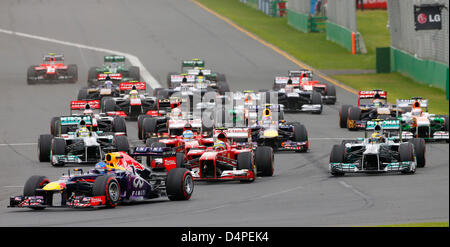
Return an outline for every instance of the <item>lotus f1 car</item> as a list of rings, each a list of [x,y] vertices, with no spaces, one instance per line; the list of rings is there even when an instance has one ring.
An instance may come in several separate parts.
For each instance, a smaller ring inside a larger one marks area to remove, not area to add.
[[[365,133],[365,137],[354,140],[343,140],[341,144],[334,145],[331,151],[329,169],[333,176],[343,175],[346,173],[368,173],[391,172],[399,172],[407,174],[415,173],[417,167],[425,167],[425,143],[423,139],[419,138],[412,139],[407,142],[403,142],[399,120],[380,120],[367,121]]]
[[[105,158],[105,163],[98,164],[88,172],[84,173],[82,169],[78,168],[57,180],[52,182],[45,176],[31,176],[24,185],[23,195],[10,197],[9,207],[40,209],[51,207],[86,208],[101,207],[115,208],[119,203],[142,201],[167,196],[171,200],[189,200],[193,192],[194,186],[191,173],[187,169],[175,167],[175,159],[174,154],[165,154],[160,151],[146,148],[142,149],[137,148],[135,153],[150,156],[161,161],[167,168],[168,173],[153,173],[126,153],[122,152],[108,153]]]
[[[387,102],[387,92],[377,89],[369,91],[359,91],[358,95],[358,99],[357,106],[342,105],[339,112],[339,124],[341,128],[347,128],[350,130],[364,130],[367,121],[374,119],[395,119],[396,115],[396,110],[395,105],[389,105]],[[400,114],[403,111],[399,110]]]
[[[77,64],[64,65],[64,55],[57,55],[53,53],[49,53],[43,57],[43,62],[39,65],[33,65],[28,68],[27,73],[27,84],[35,84],[39,82],[68,82],[73,83],[77,82],[78,76]]]
[[[449,142],[449,119],[448,115],[440,115],[428,113],[428,100],[417,97],[410,99],[403,99],[397,100],[396,105],[398,109],[403,109],[403,115],[398,115],[398,119],[402,122],[403,136],[404,139],[419,138],[423,138],[427,141],[444,141]]]
[[[38,157],[41,162],[50,161],[53,166],[62,166],[66,164],[94,164],[103,159],[106,153],[116,151],[129,152],[129,145],[127,137],[121,134],[111,135],[106,134],[101,131],[92,131],[87,128],[86,125],[92,125],[92,120],[89,116],[79,117],[70,116],[62,118],[60,124],[63,126],[67,124],[72,124],[76,121],[79,121],[78,128],[75,132],[71,132],[55,137],[53,135],[47,134],[40,135],[38,139]]]
[[[277,91],[289,84],[296,86],[305,91],[315,91],[321,94],[322,102],[326,104],[335,104],[336,100],[336,90],[334,85],[330,84],[320,83],[319,81],[311,79],[313,78],[312,71],[306,70],[301,70],[299,71],[289,71],[287,77],[276,77],[274,81],[273,90]]]
[[[88,85],[90,86],[98,84],[99,81],[104,80],[106,76],[98,76],[102,74],[109,73],[109,76],[113,79],[119,79],[119,81],[140,81],[140,71],[139,67],[135,66],[127,66],[124,61],[126,60],[124,56],[116,55],[108,55],[104,57],[104,64],[100,67],[91,67],[88,72]]]

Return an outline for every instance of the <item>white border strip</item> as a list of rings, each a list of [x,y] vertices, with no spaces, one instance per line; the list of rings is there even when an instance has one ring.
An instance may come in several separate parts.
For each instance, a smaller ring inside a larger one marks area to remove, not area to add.
[[[115,54],[125,56],[129,60],[132,65],[140,67],[140,71],[142,79],[149,84],[151,88],[155,88],[162,87],[159,82],[155,79],[145,67],[139,59],[139,58],[131,54],[125,53],[118,51],[109,50],[109,49],[95,47],[66,41],[59,40],[45,37],[34,35],[18,32],[2,29],[0,27],[0,32],[2,33],[19,36],[44,41],[75,47],[85,49],[112,54]]]

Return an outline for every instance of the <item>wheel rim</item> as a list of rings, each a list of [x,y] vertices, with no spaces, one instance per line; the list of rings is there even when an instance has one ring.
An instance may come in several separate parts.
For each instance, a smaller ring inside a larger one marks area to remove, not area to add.
[[[189,195],[192,193],[193,189],[193,181],[191,175],[187,175],[185,178],[184,183],[184,189],[188,196]]]
[[[110,200],[113,202],[118,201],[119,197],[119,191],[118,184],[114,182],[113,182],[109,185],[108,189]]]

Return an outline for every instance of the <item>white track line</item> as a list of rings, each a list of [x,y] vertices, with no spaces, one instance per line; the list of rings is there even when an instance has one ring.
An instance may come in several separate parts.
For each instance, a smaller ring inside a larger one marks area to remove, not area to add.
[[[34,35],[18,32],[2,29],[0,27],[0,32],[2,33],[19,36],[44,41],[65,45],[69,46],[78,47],[78,48],[92,50],[105,53],[121,55],[126,57],[132,65],[140,67],[141,78],[146,82],[150,85],[150,87],[154,88],[163,87],[159,83],[150,73],[145,67],[139,59],[139,58],[131,54],[121,52],[97,47],[89,46],[82,44],[59,40],[45,37]]]
[[[37,143],[13,143],[9,144],[7,143],[5,144],[0,144],[0,147],[9,146],[28,146],[37,145]]]

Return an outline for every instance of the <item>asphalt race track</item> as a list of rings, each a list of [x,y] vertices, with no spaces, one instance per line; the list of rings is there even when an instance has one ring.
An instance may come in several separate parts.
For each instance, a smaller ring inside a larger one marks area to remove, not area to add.
[[[54,168],[48,163],[39,163],[37,156],[37,139],[39,134],[49,133],[49,124],[51,117],[69,113],[69,102],[76,98],[78,90],[85,85],[89,66],[100,65],[105,53],[97,51],[0,32],[0,127],[0,226],[356,226],[449,220],[449,144],[427,144],[427,165],[412,175],[350,175],[336,178],[327,173],[330,149],[343,138],[363,136],[363,132],[350,132],[337,126],[338,112],[340,104],[356,104],[356,96],[337,87],[338,103],[333,106],[325,106],[322,115],[300,114],[287,114],[288,120],[305,123],[310,139],[310,151],[304,154],[280,153],[275,154],[275,173],[273,177],[258,178],[254,183],[242,184],[238,182],[222,183],[197,183],[191,200],[179,202],[160,200],[132,205],[123,205],[111,210],[101,209],[84,210],[62,209],[48,209],[41,211],[7,208],[10,196],[21,194],[26,180],[31,175],[45,175],[53,181],[72,167]],[[298,66],[207,12],[188,0],[92,1],[46,0],[30,1],[2,0],[0,4],[0,29],[24,33],[132,54],[137,57],[152,75],[164,86],[167,72],[179,71],[181,59],[197,57],[206,59],[206,66],[225,74],[232,90],[267,89],[272,86],[274,76],[284,74]],[[26,67],[40,62],[41,56],[49,52],[63,53],[67,63],[78,64],[79,81],[75,84],[41,85],[26,85]],[[137,140],[137,122],[127,122],[130,140]]]

